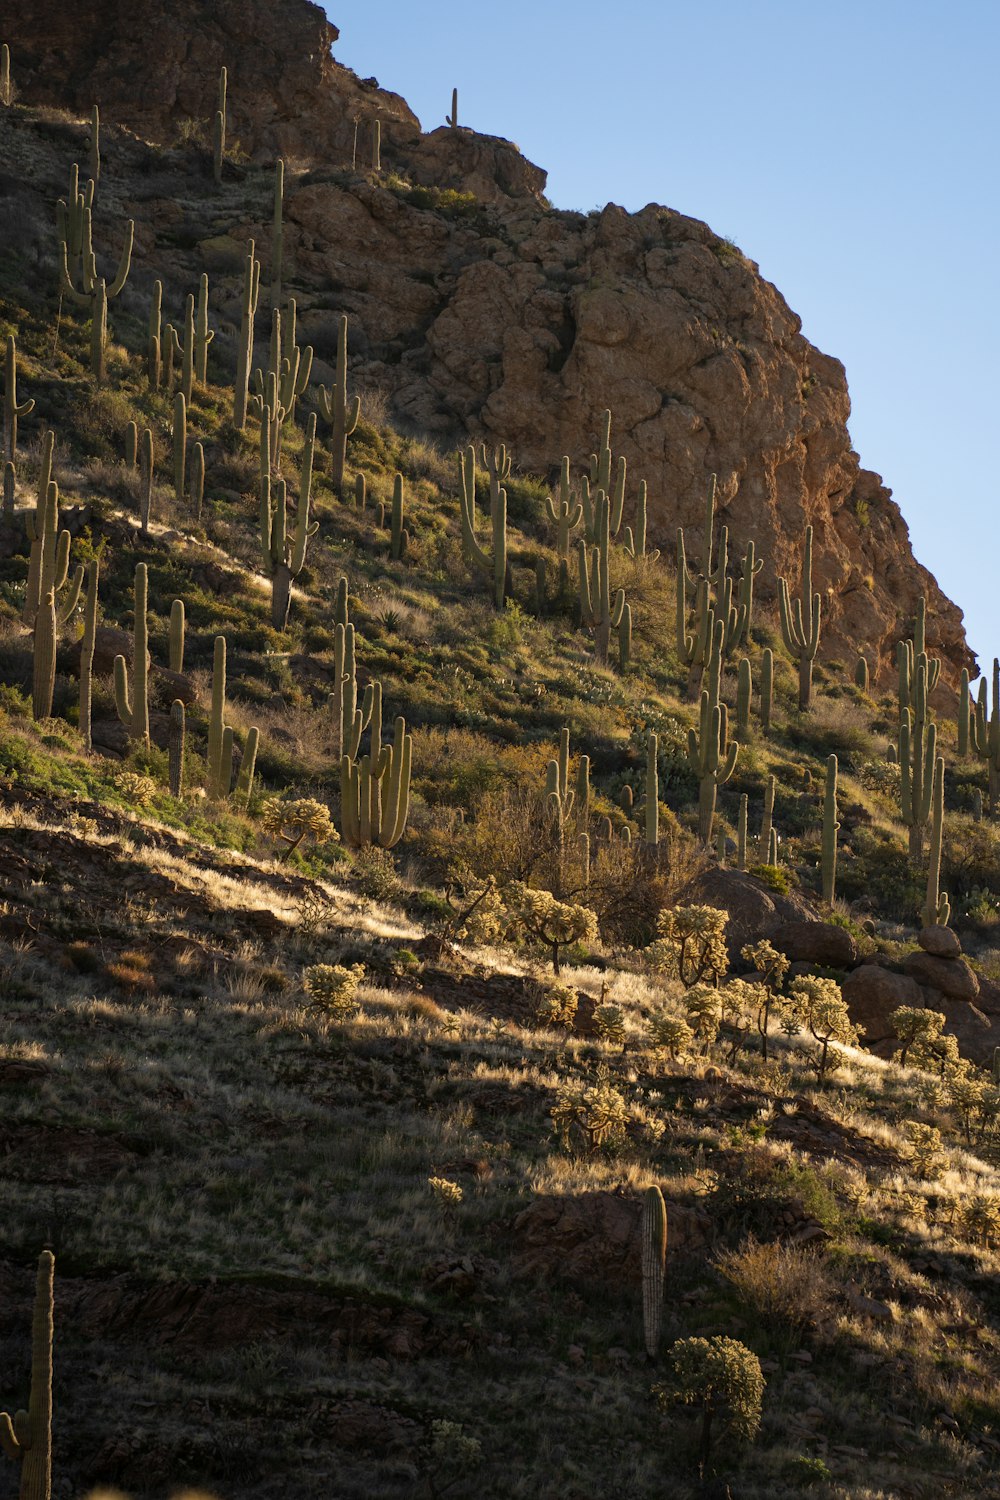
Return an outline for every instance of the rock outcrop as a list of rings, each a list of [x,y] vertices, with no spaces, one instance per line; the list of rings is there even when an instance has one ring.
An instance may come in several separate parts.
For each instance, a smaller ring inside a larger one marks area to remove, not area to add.
[[[564,452],[578,465],[593,448],[604,408],[614,412],[614,445],[649,486],[651,543],[672,552],[676,525],[688,527],[695,557],[702,544],[704,494],[710,473],[718,474],[720,514],[738,550],[752,537],[764,562],[758,596],[773,601],[781,573],[798,589],[803,527],[815,529],[815,581],[825,600],[821,656],[848,659],[862,646],[876,668],[891,669],[897,639],[910,630],[917,597],[928,595],[928,647],[944,659],[941,694],[973,660],[965,643],[960,613],[913,557],[901,512],[878,476],[862,468],[847,431],[850,404],[844,368],[802,337],[800,321],[752,261],[703,223],[654,204],[633,215],[612,204],[594,215],[553,211],[542,196],[546,176],[507,142],[462,129],[423,132],[405,102],[338,64],[330,53],[339,33],[308,0],[181,0],[169,7],[152,0],[10,0],[3,21],[22,101],[86,111],[99,101],[105,123],[120,122],[151,140],[184,143],[178,170],[202,169],[191,135],[207,137],[220,65],[229,68],[230,131],[255,164],[286,156],[286,284],[296,287],[302,333],[316,342],[321,374],[335,311],[351,315],[354,388],[384,390],[398,417],[448,443],[472,437],[507,441],[523,468],[553,475]],[[202,238],[189,262],[178,261],[178,195],[164,190],[160,213],[144,183],[137,271],[190,278],[219,254],[220,230]],[[383,175],[351,169],[357,123],[359,169],[367,166],[373,120],[381,120]],[[260,206],[228,230],[235,253],[249,234],[269,242]],[[426,188],[455,190],[447,203]]]

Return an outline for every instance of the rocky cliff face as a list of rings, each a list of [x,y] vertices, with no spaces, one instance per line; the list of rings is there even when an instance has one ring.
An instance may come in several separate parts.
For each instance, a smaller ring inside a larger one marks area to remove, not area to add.
[[[687,527],[698,556],[707,476],[717,473],[722,516],[739,548],[752,536],[765,560],[760,597],[773,597],[782,572],[798,587],[802,535],[807,522],[815,529],[816,585],[824,595],[822,655],[849,658],[860,648],[886,671],[922,592],[928,595],[928,639],[951,683],[973,659],[965,644],[961,614],[912,555],[905,522],[880,477],[862,468],[846,431],[850,405],[844,367],[802,338],[800,321],[752,262],[703,224],[652,204],[634,216],[611,204],[596,216],[553,211],[541,196],[546,177],[508,142],[448,128],[425,134],[403,100],[340,66],[330,53],[339,33],[308,0],[181,0],[169,6],[149,0],[12,0],[4,24],[22,100],[88,111],[91,106],[150,140],[177,142],[193,122],[211,121],[219,66],[229,68],[230,130],[253,162],[286,156],[286,277],[296,284],[304,335],[315,336],[320,356],[334,309],[351,315],[354,387],[382,387],[399,415],[446,442],[472,436],[507,441],[523,468],[553,474],[564,451],[579,464],[593,448],[604,408],[614,412],[614,447],[649,484],[652,543],[671,550],[677,524]],[[139,263],[177,280],[177,207],[144,192]],[[225,241],[268,237],[260,208],[191,247],[189,270],[225,268]],[[368,163],[373,119],[381,119],[383,175],[351,170],[357,128],[359,166]],[[413,188],[450,189],[473,198],[421,193]]]

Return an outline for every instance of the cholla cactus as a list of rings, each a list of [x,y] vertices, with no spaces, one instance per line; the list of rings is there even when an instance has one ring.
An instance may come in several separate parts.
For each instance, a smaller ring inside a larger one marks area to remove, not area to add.
[[[560,902],[549,892],[520,886],[509,909],[510,924],[550,947],[554,974],[560,974],[560,949],[567,944],[595,939],[597,935],[597,921],[593,911],[580,905]]]
[[[844,1045],[858,1045],[859,1031],[852,1023],[839,986],[834,980],[815,976],[800,976],[791,982],[789,1008],[795,1017],[820,1043],[821,1050],[817,1064],[818,1079],[822,1083],[828,1064],[828,1052],[830,1041],[836,1041]]]
[[[890,1023],[897,1038],[901,1043],[897,1056],[899,1063],[904,1066],[912,1048],[917,1067],[922,1065],[916,1060],[940,1038],[946,1018],[943,1013],[921,1007],[899,1007],[890,1015]]]
[[[355,997],[357,989],[365,976],[364,966],[357,964],[351,966],[320,964],[307,968],[302,975],[303,988],[309,997],[310,1004],[329,1011],[338,1016],[347,1017],[355,1014],[359,1007]]]
[[[338,841],[339,837],[331,821],[329,810],[325,805],[313,799],[306,798],[287,801],[271,798],[264,803],[261,810],[261,822],[265,833],[286,843],[288,847],[282,858],[287,860],[308,834],[318,843]]]
[[[724,1336],[716,1336],[709,1339],[696,1337],[678,1340],[669,1352],[674,1378],[653,1387],[653,1392],[662,1410],[669,1411],[677,1402],[698,1407],[702,1414],[700,1465],[705,1469],[711,1449],[713,1419],[722,1417],[727,1433],[738,1439],[752,1441],[759,1428],[765,1382],[758,1357],[741,1342]]]
[[[464,1198],[463,1188],[457,1183],[445,1178],[433,1176],[428,1179],[428,1185],[439,1206],[445,1209],[453,1210],[461,1204]]]
[[[970,1241],[982,1246],[987,1246],[996,1242],[1000,1235],[1000,1199],[992,1195],[976,1194],[969,1198],[963,1206],[961,1219],[963,1232]]]
[[[790,960],[767,940],[763,939],[754,944],[746,944],[741,950],[741,956],[754,967],[766,992],[766,1000],[757,1017],[757,1028],[762,1040],[762,1056],[767,1060],[767,1042],[770,1013],[774,997],[781,988],[790,965]]]
[[[433,1494],[441,1493],[458,1480],[446,1479],[442,1485],[440,1479],[441,1473],[454,1472],[461,1473],[477,1466],[482,1460],[482,1447],[479,1440],[466,1435],[462,1424],[439,1418],[431,1423],[431,1439],[430,1452],[435,1471],[433,1480],[428,1476]]]
[[[603,1004],[595,1009],[593,1018],[594,1028],[600,1038],[610,1043],[624,1046],[626,1036],[625,1013],[620,1006],[612,1004]]]
[[[648,1041],[651,1049],[667,1051],[671,1060],[676,1061],[679,1055],[686,1052],[692,1043],[694,1034],[689,1024],[679,1017],[664,1013],[653,1017],[650,1021],[648,1031]]]
[[[903,1132],[908,1144],[908,1157],[919,1177],[926,1180],[931,1180],[941,1175],[944,1161],[942,1136],[939,1129],[930,1125],[914,1121],[906,1121],[903,1126]]]
[[[721,996],[722,1021],[731,1034],[730,1062],[734,1059],[740,1046],[752,1028],[760,1029],[762,1015],[767,1011],[771,1000],[770,992],[764,984],[739,978],[730,979],[717,993]]]
[[[578,1008],[578,997],[575,989],[552,982],[543,984],[536,1006],[535,1015],[544,1026],[572,1028]]]
[[[630,1117],[624,1096],[610,1084],[606,1072],[599,1072],[596,1081],[591,1084],[581,1080],[567,1082],[561,1086],[550,1111],[555,1127],[568,1147],[574,1135],[582,1136],[588,1149],[593,1152],[608,1141],[617,1141],[622,1139]]]
[[[717,1036],[722,1017],[722,992],[714,986],[703,983],[697,983],[690,987],[684,997],[688,1015],[688,1020],[694,1035],[700,1040],[705,1052]]]
[[[118,792],[130,802],[138,807],[146,807],[151,803],[157,791],[157,784],[152,778],[125,768],[117,770],[113,776],[113,784]]]
[[[653,968],[677,979],[687,988],[707,978],[716,981],[728,971],[729,963],[724,934],[728,918],[728,912],[709,906],[693,905],[661,910],[657,920],[657,930],[660,936],[646,951]]]

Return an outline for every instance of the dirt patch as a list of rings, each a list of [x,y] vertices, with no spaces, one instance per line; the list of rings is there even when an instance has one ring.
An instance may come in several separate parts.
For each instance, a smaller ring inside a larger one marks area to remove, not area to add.
[[[17,1179],[56,1185],[69,1185],[91,1178],[107,1177],[138,1160],[141,1153],[121,1138],[91,1130],[27,1125],[0,1125],[0,1174]]]
[[[641,1281],[641,1195],[622,1189],[574,1195],[540,1196],[517,1216],[512,1224],[515,1242],[511,1268],[519,1275],[546,1278],[557,1275],[578,1283],[607,1285],[610,1281],[636,1284]],[[712,1227],[707,1213],[667,1201],[668,1256],[684,1253],[703,1253],[710,1242]]]

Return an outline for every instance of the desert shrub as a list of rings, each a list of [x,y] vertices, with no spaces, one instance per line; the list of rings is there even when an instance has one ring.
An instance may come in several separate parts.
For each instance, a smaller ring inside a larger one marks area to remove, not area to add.
[[[352,865],[352,882],[361,894],[373,900],[386,901],[399,891],[399,879],[391,852],[376,846],[365,849],[359,850],[354,854]]]
[[[761,1243],[751,1238],[737,1249],[723,1252],[716,1264],[723,1277],[735,1287],[744,1305],[754,1311],[765,1330],[779,1324],[790,1331],[801,1332],[820,1323],[833,1303],[833,1290],[829,1275],[814,1250],[772,1243]]]
[[[771,889],[780,894],[788,894],[792,889],[794,882],[792,873],[785,867],[763,863],[754,865],[749,868],[749,873]]]
[[[853,859],[841,861],[838,867],[838,895],[849,901],[860,901],[886,919],[911,922],[914,913],[922,908],[925,895],[925,877],[915,869],[906,852],[891,835],[874,827],[860,826],[852,831]]]

